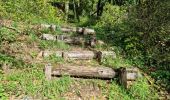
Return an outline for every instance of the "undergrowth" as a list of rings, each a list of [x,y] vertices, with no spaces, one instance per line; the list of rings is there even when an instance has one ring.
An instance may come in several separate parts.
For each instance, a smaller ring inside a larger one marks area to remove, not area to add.
[[[50,99],[54,99],[60,97],[60,95],[68,90],[72,81],[69,77],[65,76],[64,76],[59,79],[50,81],[46,81],[45,78],[44,74],[42,69],[34,66],[35,67],[31,69],[17,70],[16,70],[7,75],[3,81],[7,81],[7,83],[2,84],[7,94],[8,92],[8,96],[14,95],[17,96],[24,95],[22,94],[29,96],[39,99],[41,98],[42,99],[46,97],[46,98]]]

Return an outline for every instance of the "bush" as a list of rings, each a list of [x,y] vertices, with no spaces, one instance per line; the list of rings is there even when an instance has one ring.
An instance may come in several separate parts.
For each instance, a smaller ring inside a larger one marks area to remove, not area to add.
[[[44,20],[50,22],[58,22],[58,18],[56,17],[56,13],[57,11],[46,1],[48,0],[28,0],[30,1],[26,0],[1,0],[0,3],[1,4],[0,7],[0,11],[3,11],[0,13],[0,17],[1,15],[2,17],[14,20],[19,20],[20,22],[20,20],[32,22],[37,22],[37,20],[39,21]]]

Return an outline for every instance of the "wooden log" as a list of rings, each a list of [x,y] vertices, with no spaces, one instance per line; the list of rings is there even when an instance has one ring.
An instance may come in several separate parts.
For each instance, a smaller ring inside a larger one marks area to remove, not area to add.
[[[131,68],[122,68],[121,71],[120,75],[120,79],[121,85],[122,83],[124,87],[127,88],[129,88],[132,84],[133,86],[134,81],[138,79],[139,77],[143,77],[142,76],[140,73],[138,68],[133,68],[135,67]]]
[[[111,51],[98,51],[97,55],[97,59],[100,63],[101,62],[106,58],[109,57],[107,58],[115,59],[116,57],[116,56],[115,52]]]
[[[71,28],[66,28],[64,27],[60,29],[60,31],[66,33],[73,32]]]
[[[112,69],[112,68],[97,66],[99,67],[95,67],[79,66],[72,66],[64,65],[66,66],[62,66],[55,68],[53,68],[52,73],[53,76],[57,76],[68,75],[75,77],[81,77],[96,78],[100,78],[109,79],[114,78],[116,74],[115,70]]]
[[[94,29],[87,28],[75,27],[61,27],[60,31],[61,30],[63,32],[69,33],[70,32],[74,32],[85,35],[90,35],[88,34],[93,35],[96,33]]]
[[[64,52],[63,55],[64,59],[68,59],[79,60],[91,60],[95,58],[96,58],[96,54],[92,51],[67,51],[69,52]]]
[[[41,38],[45,40],[51,40],[55,41],[56,40],[56,36],[51,34],[42,34]]]
[[[46,80],[51,80],[51,76],[52,74],[51,69],[52,71],[52,65],[51,64],[47,64],[46,66],[45,64],[45,76]]]

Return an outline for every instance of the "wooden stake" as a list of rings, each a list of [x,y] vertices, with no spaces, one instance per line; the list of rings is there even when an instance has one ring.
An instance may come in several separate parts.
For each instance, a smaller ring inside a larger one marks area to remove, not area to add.
[[[47,64],[46,66],[45,64],[45,76],[46,80],[51,80],[51,76],[52,66],[51,64]]]

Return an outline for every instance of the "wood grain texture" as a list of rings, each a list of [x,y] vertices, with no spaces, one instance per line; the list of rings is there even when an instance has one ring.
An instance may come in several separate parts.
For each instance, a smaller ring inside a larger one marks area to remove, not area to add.
[[[80,66],[78,66],[74,65],[76,66],[64,65],[53,69],[52,71],[52,75],[56,76],[67,75],[73,76],[76,77],[81,77],[96,78],[104,78],[109,79],[114,78],[116,74],[115,70],[111,69],[113,68],[104,67],[100,66],[96,67]]]

